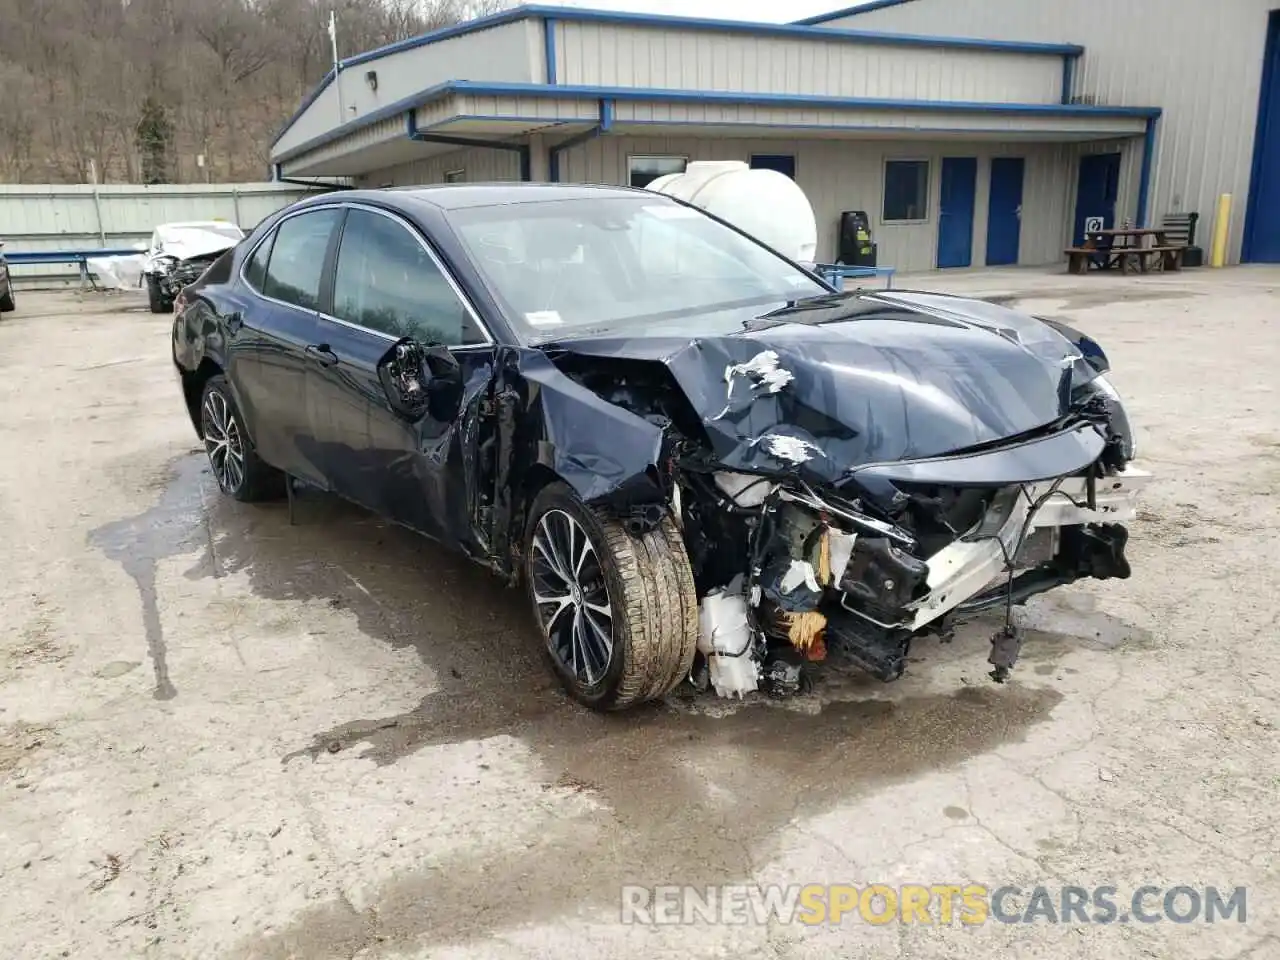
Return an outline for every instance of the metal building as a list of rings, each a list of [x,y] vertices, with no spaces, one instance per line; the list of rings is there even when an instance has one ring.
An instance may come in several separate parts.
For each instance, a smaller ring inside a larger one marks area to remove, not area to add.
[[[1260,39],[1250,91],[1241,66],[1240,85],[1209,115],[1203,64],[1189,81],[1172,34],[1147,67],[1151,82],[1138,83],[1114,58],[1130,52],[1114,34],[1127,29],[1149,46],[1156,19],[1140,0],[1080,0],[1098,8],[1095,28],[1075,4],[1056,29],[1048,14],[1057,5],[1037,0],[901,0],[811,23],[776,25],[527,6],[346,59],[301,106],[271,148],[278,177],[348,176],[368,186],[492,179],[578,180],[641,185],[696,159],[738,159],[788,172],[806,190],[819,217],[819,259],[834,259],[841,211],[868,212],[882,260],[901,269],[1060,261],[1087,214],[1146,221],[1180,208],[1208,213],[1213,195],[1224,190],[1245,197],[1252,148],[1218,139],[1238,135],[1223,114],[1256,117],[1262,58]],[[1267,0],[1230,0],[1259,13],[1265,35]],[[1183,25],[1184,46],[1203,34]],[[893,16],[918,18],[910,24],[884,21]]]
[[[1207,242],[1219,194],[1233,195],[1228,261],[1280,262],[1280,8],[1278,0],[1158,0],[1076,0],[1071,4],[1040,0],[874,0],[851,9],[809,18],[801,23],[840,30],[858,29],[967,35],[990,38],[1071,41],[1082,45],[1083,53],[1068,66],[1070,102],[1100,105],[1136,103],[1157,104],[1163,111],[1153,126],[1149,177],[1136,182],[1149,184],[1145,206],[1133,196],[1133,172],[1125,173],[1117,210],[1122,218],[1200,212],[1203,239]],[[1081,188],[1088,189],[1087,178],[1097,171],[1081,170]]]

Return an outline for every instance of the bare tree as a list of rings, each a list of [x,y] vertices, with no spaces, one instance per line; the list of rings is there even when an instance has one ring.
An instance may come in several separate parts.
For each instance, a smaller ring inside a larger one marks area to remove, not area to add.
[[[320,81],[332,65],[327,28],[330,10],[337,13],[343,57],[503,8],[509,0],[91,0],[0,0],[0,88],[6,92],[0,116],[0,180],[23,182],[83,182],[92,170],[101,181],[136,180],[157,170],[157,137],[138,135],[139,127],[163,115],[170,127],[165,132],[168,175],[175,180],[244,180],[264,177],[270,140],[304,95]],[[198,154],[206,157],[203,171],[195,163]]]

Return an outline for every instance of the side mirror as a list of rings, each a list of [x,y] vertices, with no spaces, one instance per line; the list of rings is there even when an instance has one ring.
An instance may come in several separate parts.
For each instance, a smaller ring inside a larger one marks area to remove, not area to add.
[[[450,421],[456,417],[461,403],[463,383],[461,369],[455,357],[442,345],[427,346],[409,338],[404,338],[393,345],[378,363],[377,371],[390,406],[400,416],[414,423],[429,414],[436,421]]]

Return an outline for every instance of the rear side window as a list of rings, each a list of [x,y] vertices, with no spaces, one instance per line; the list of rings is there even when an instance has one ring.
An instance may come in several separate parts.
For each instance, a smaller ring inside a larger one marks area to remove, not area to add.
[[[278,226],[269,256],[262,292],[267,296],[308,309],[319,309],[323,269],[327,250],[332,234],[342,215],[340,209],[323,209],[302,214],[287,219]]]
[[[349,212],[339,249],[334,284],[334,314],[340,319],[399,338],[408,336],[429,344],[459,346],[485,343],[485,338],[456,292],[419,239],[397,220],[355,208]]]
[[[256,248],[245,268],[244,275],[247,282],[256,292],[263,292],[267,269],[268,260],[275,237],[273,232]]]

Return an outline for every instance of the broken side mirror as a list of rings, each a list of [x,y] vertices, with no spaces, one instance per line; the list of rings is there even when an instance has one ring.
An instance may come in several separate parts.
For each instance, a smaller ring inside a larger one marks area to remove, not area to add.
[[[410,421],[418,421],[428,414],[436,421],[450,421],[458,415],[462,394],[462,373],[456,358],[442,345],[427,346],[409,338],[404,338],[393,345],[378,363],[377,371],[390,406],[399,415]]]

